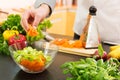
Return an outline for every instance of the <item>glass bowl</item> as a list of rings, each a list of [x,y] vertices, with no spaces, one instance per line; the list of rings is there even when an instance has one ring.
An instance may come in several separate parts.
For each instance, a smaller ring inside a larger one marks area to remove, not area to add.
[[[30,44],[26,42],[16,43],[12,45],[9,46],[9,49],[12,57],[16,64],[24,71],[28,73],[38,73],[42,72],[49,67],[54,60],[55,57],[58,51],[58,46],[54,44],[44,41],[39,41],[35,42],[31,44]]]

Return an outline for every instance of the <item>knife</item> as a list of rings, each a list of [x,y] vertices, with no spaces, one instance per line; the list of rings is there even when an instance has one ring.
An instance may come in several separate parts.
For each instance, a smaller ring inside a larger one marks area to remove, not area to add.
[[[46,37],[44,39],[48,41],[52,41],[56,38],[53,37],[45,31],[42,31],[42,34]]]

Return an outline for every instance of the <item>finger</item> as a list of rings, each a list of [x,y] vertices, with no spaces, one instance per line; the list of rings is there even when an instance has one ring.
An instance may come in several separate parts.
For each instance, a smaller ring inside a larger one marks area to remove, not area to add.
[[[40,15],[36,15],[34,19],[33,26],[38,26],[38,25],[43,19]]]
[[[24,23],[21,21],[20,23],[21,23],[22,28],[27,32],[26,26],[24,26]],[[23,27],[24,26],[24,27]]]
[[[28,29],[28,21],[30,14],[27,10],[22,16],[21,20],[21,24],[25,31],[29,30]]]
[[[28,29],[28,25],[26,21],[22,20],[21,19],[21,24],[24,30],[27,31]]]

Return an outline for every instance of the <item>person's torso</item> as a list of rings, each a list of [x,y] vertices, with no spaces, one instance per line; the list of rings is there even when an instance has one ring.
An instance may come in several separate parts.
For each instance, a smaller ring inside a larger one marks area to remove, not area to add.
[[[111,0],[94,0],[94,3],[90,0],[78,0],[78,7],[75,20],[74,31],[75,33],[80,34],[82,33],[82,30],[85,25],[87,20],[87,16],[89,13],[89,7],[94,4],[95,5],[97,9],[96,17],[96,21],[100,35],[100,36],[102,40],[102,41],[115,42],[120,43],[120,35],[119,37],[120,33],[120,4],[119,6],[120,0],[113,0],[115,1]]]

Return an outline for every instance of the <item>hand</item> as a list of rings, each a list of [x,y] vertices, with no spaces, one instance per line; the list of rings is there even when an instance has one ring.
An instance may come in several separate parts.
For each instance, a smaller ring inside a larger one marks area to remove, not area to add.
[[[42,4],[39,8],[35,9],[30,9],[25,11],[22,16],[21,19],[21,24],[25,31],[27,31],[29,28],[29,24],[33,26],[37,26],[43,19],[44,21],[44,17],[45,18],[49,15],[50,11],[50,9],[48,5],[46,4]]]

